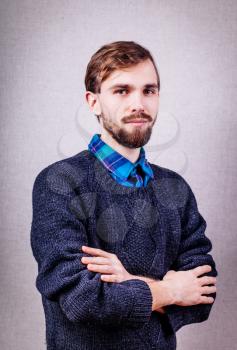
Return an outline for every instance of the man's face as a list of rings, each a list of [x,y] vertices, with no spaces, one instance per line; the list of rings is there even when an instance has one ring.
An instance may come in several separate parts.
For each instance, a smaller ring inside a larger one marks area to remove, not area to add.
[[[149,140],[151,136],[153,126],[157,118],[159,99],[159,94],[157,84],[157,77],[155,69],[151,61],[149,59],[133,66],[122,70],[115,70],[101,85],[101,93],[97,94],[100,113],[102,121],[102,127],[120,144],[129,148],[137,148],[146,144]]]

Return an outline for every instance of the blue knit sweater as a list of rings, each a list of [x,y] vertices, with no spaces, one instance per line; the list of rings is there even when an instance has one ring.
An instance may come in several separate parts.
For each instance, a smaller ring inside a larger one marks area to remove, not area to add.
[[[45,314],[47,350],[141,350],[145,349],[170,350],[176,349],[176,337],[175,332],[183,326],[188,324],[207,320],[213,304],[202,304],[186,307],[174,305],[167,306],[165,314],[152,311],[152,295],[147,283],[138,279],[116,283],[101,281],[99,273],[89,271],[81,261],[81,256],[90,256],[81,252],[81,246],[86,245],[102,249],[116,254],[128,272],[136,275],[162,279],[168,270],[186,270],[205,264],[211,265],[213,270],[205,275],[216,276],[215,262],[209,252],[212,247],[210,240],[205,235],[206,223],[198,210],[196,200],[190,186],[178,173],[151,163],[154,176],[145,187],[136,188],[123,186],[113,179],[101,162],[88,151],[85,150],[72,157],[53,163],[41,171],[36,178],[33,187],[33,216],[31,228],[31,243],[34,256],[38,264],[38,273],[35,285],[41,294]]]

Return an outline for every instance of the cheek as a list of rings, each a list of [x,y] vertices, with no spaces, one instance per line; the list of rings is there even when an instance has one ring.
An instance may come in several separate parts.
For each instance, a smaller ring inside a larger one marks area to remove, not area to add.
[[[111,101],[109,102],[111,103],[107,104],[107,108],[108,114],[110,118],[111,119],[117,124],[119,124],[120,123],[122,118],[126,115],[126,108],[124,103],[123,102],[123,101]]]
[[[158,100],[153,100],[152,102],[151,100],[148,106],[148,109],[153,116],[157,114],[158,112],[159,106],[159,102],[156,101]]]
[[[103,99],[102,101],[102,105],[103,111],[107,116],[111,118],[112,117],[116,116],[120,108],[120,103],[114,99],[110,97]]]

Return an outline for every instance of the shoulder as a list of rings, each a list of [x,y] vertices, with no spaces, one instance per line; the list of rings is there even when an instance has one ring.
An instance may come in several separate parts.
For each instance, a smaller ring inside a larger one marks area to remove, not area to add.
[[[162,167],[156,164],[149,163],[153,170],[155,179],[153,186],[155,192],[160,201],[170,208],[176,208],[185,207],[188,202],[189,202],[191,197],[195,201],[195,197],[190,185],[186,179],[182,175],[175,171],[168,168]]]
[[[88,150],[84,150],[72,156],[52,163],[40,170],[40,171],[36,176],[34,180],[33,186],[33,190],[37,188],[38,189],[43,189],[46,185],[49,189],[52,188],[58,188],[62,192],[68,190],[68,186],[73,187],[83,180],[87,178],[90,160],[89,152]]]
[[[154,173],[156,179],[161,182],[165,184],[172,184],[178,186],[189,187],[190,189],[190,185],[188,182],[182,175],[175,171],[168,168],[162,167],[156,164],[150,163],[149,163]]]

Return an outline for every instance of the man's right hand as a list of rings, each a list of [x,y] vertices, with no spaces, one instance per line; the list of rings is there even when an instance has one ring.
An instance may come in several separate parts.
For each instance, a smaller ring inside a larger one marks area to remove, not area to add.
[[[213,297],[204,296],[203,294],[210,294],[216,292],[216,277],[208,276],[199,277],[199,276],[211,271],[211,266],[207,265],[203,265],[190,270],[184,271],[177,271],[171,270],[167,272],[162,281],[159,281],[155,283],[149,283],[153,298],[153,304],[152,308],[154,312],[158,308],[168,305],[174,304],[182,306],[187,306],[199,304],[209,304],[215,302]],[[207,286],[212,283],[215,286]]]

